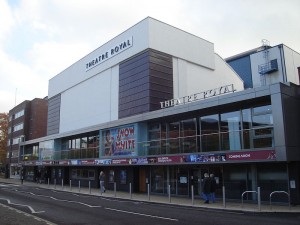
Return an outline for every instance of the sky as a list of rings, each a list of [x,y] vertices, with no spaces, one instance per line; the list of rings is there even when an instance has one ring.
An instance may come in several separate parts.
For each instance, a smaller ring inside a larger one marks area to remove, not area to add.
[[[232,56],[260,46],[263,39],[269,40],[271,46],[283,44],[300,53],[300,0],[294,0],[18,0],[17,0],[0,0],[0,113],[8,111],[24,101],[36,98],[45,98],[48,94],[48,81],[62,71],[89,53],[142,20],[149,16],[214,43],[215,52],[223,58]]]

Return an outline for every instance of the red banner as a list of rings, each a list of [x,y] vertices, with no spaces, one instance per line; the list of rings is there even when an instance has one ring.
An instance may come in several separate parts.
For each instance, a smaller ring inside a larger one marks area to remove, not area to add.
[[[226,153],[226,157],[227,161],[240,161],[247,160],[245,161],[252,160],[276,160],[276,157],[275,150],[263,150],[261,151],[250,151],[240,152]]]

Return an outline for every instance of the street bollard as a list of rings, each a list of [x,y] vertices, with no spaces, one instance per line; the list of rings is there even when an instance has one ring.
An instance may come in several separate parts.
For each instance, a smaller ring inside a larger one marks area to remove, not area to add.
[[[72,180],[70,180],[70,191],[72,191]]]
[[[168,193],[169,199],[169,203],[171,203],[171,192],[170,185],[168,185]]]
[[[223,207],[226,208],[225,194],[225,186],[222,187],[223,199]]]
[[[194,187],[195,186],[191,185],[191,193],[192,201],[192,205],[194,205]]]
[[[78,188],[79,194],[80,192],[80,181],[79,179]]]
[[[56,190],[56,179],[54,179],[54,186]]]
[[[50,186],[50,178],[48,178],[48,189]]]
[[[116,182],[114,182],[114,197],[116,197]]]
[[[89,181],[89,194],[91,194],[91,181]]]
[[[258,210],[261,211],[261,196],[260,187],[258,187],[257,196],[258,194]]]
[[[62,178],[62,191],[64,188],[64,182]]]
[[[148,201],[150,201],[150,184],[147,184],[148,192]]]
[[[131,200],[132,198],[132,184],[130,182],[129,186],[130,198]]]

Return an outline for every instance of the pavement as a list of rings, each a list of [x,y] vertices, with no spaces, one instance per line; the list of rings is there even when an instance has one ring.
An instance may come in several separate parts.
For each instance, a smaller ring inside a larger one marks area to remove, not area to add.
[[[193,199],[192,197],[180,197],[160,195],[155,194],[141,193],[132,193],[120,191],[108,190],[104,193],[100,193],[99,189],[86,187],[74,187],[58,185],[50,184],[38,184],[34,182],[26,181],[21,184],[21,181],[17,179],[8,179],[0,178],[0,183],[7,183],[14,184],[30,186],[49,189],[53,190],[62,191],[92,195],[98,196],[102,195],[102,197],[123,199],[137,201],[156,203],[162,204],[173,205],[177,205],[189,207],[196,207],[210,209],[228,210],[241,212],[274,213],[282,212],[283,213],[300,213],[300,205],[292,206],[287,203],[280,203],[261,202],[261,204],[256,203],[242,202],[242,200],[228,201],[230,200],[217,199],[216,203],[205,204],[203,200],[198,197]]]

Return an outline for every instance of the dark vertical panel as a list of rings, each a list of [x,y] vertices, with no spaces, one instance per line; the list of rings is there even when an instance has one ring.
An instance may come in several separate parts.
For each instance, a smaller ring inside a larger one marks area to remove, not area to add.
[[[173,98],[173,73],[172,58],[171,56],[154,50],[149,49],[121,63],[119,67],[119,119],[133,115],[160,109],[160,101],[164,101]]]
[[[55,134],[59,133],[60,115],[61,97],[60,93],[59,95],[57,95],[48,100],[48,116],[47,131],[47,135]]]

